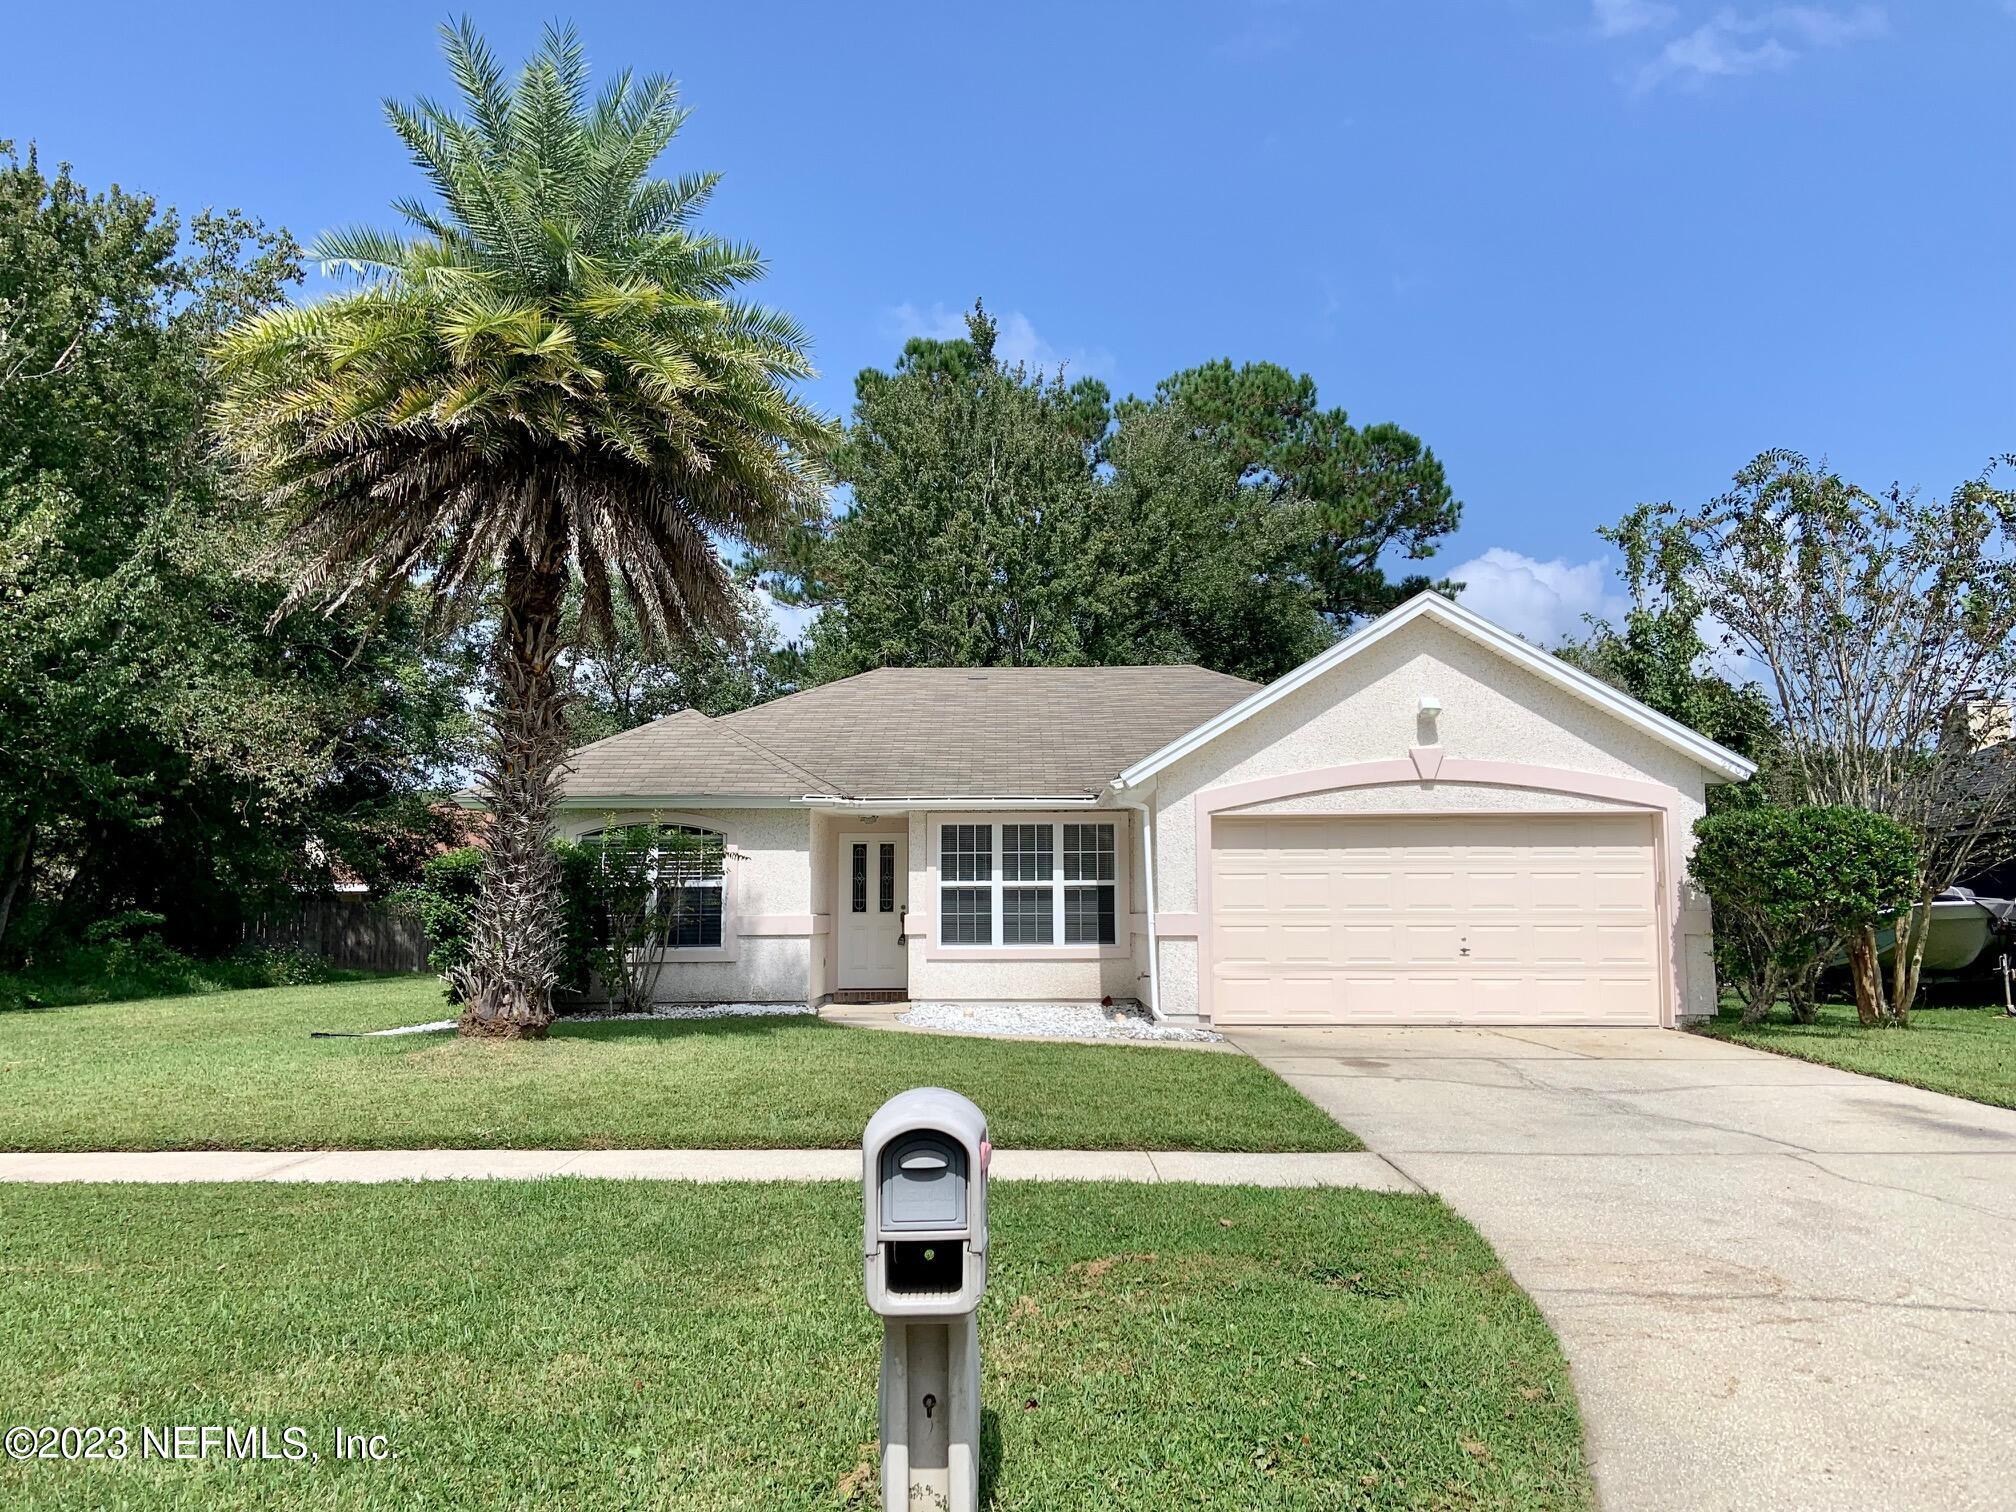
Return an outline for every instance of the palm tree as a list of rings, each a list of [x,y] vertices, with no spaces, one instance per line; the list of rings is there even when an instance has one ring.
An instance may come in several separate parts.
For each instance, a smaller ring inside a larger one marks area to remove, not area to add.
[[[486,867],[460,987],[464,1034],[537,1038],[550,1023],[559,938],[551,821],[566,748],[563,607],[578,579],[583,633],[609,636],[621,600],[656,641],[675,642],[732,626],[736,600],[721,548],[766,544],[816,505],[832,431],[790,388],[812,374],[804,334],[786,317],[733,296],[763,270],[758,253],[693,229],[717,175],[649,176],[686,116],[671,80],[620,73],[589,103],[587,62],[573,30],[551,28],[513,86],[468,20],[441,29],[462,113],[428,101],[386,105],[387,118],[433,186],[433,200],[396,200],[406,234],[352,228],[329,234],[314,253],[346,286],[328,298],[246,319],[220,342],[219,437],[284,523],[283,546],[300,565],[285,608],[391,598],[420,583],[445,614],[497,590],[489,731],[478,782],[489,809]]]

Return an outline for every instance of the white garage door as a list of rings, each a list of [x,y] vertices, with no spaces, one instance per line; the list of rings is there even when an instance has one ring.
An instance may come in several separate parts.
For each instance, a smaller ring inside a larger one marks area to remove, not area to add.
[[[1210,938],[1215,1023],[1353,1023],[1658,1024],[1660,1004],[1652,821],[1647,816],[1607,815],[1500,818],[1220,818],[1214,825]]]

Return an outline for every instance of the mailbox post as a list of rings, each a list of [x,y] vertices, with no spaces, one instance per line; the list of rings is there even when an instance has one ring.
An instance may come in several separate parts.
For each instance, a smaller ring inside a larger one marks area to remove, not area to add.
[[[979,1353],[975,1312],[987,1281],[987,1170],[991,1154],[984,1113],[967,1098],[943,1088],[922,1088],[898,1094],[871,1118],[863,1138],[865,1285],[869,1306],[886,1320],[879,1393],[884,1512],[976,1512],[978,1502],[979,1428]]]

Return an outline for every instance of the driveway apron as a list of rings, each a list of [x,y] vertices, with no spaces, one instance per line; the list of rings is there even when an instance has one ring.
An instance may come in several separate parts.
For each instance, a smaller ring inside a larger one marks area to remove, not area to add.
[[[1597,1492],[1607,1509],[1984,1509],[2016,1506],[2016,1114],[1669,1030],[1365,1028],[1237,1030],[1231,1038],[1478,1227],[1549,1319],[1568,1356],[1583,1408]]]

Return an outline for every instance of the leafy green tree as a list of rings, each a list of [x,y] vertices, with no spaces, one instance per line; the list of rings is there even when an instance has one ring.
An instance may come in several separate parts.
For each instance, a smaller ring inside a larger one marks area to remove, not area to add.
[[[1106,664],[1192,662],[1257,681],[1270,680],[1320,652],[1331,640],[1318,589],[1306,571],[1308,546],[1317,524],[1315,506],[1294,496],[1272,497],[1244,485],[1225,458],[1172,413],[1152,409],[1132,412],[1102,450],[1109,470],[1096,487],[1089,558],[1099,569],[1088,593],[1087,647],[1094,661]]]
[[[331,234],[316,251],[325,265],[355,274],[354,286],[311,304],[257,315],[239,324],[218,349],[227,387],[217,418],[223,442],[256,480],[302,556],[289,606],[395,596],[418,571],[445,606],[468,603],[497,579],[488,731],[480,762],[487,864],[464,972],[463,1033],[536,1038],[548,1027],[561,945],[555,864],[548,842],[567,732],[564,666],[569,585],[580,581],[580,629],[609,641],[621,598],[653,643],[677,644],[732,627],[738,602],[719,548],[761,544],[816,505],[829,430],[790,387],[811,373],[803,333],[787,318],[734,297],[763,267],[756,253],[695,228],[717,176],[650,177],[685,117],[670,79],[618,74],[590,101],[586,60],[573,31],[552,29],[513,85],[467,20],[443,31],[463,113],[429,102],[385,107],[389,122],[431,184],[433,199],[396,201],[409,235],[359,228]]]
[[[1778,778],[1798,801],[1886,813],[1910,833],[1916,845],[1916,898],[1898,926],[1887,987],[1873,925],[1856,930],[1848,944],[1863,1020],[1905,1024],[1916,992],[1934,897],[1961,877],[2007,857],[2016,831],[2016,746],[1973,728],[1977,714],[2006,710],[2016,699],[2016,495],[1989,470],[1931,503],[1898,486],[1875,494],[1788,450],[1763,453],[1737,473],[1730,490],[1696,510],[1651,505],[1626,516],[1614,536],[1668,603],[1692,609],[1720,629],[1725,645],[1759,668],[1776,714]]]
[[[596,639],[570,632],[569,669],[572,693],[568,708],[570,746],[577,746],[640,726],[665,714],[692,708],[713,718],[748,707],[781,693],[774,628],[751,587],[738,583],[735,617],[726,631],[667,646],[649,644],[629,603],[620,600],[615,606],[613,633]]]
[[[425,796],[434,772],[453,763],[464,716],[454,655],[424,640],[410,616],[393,613],[376,625],[357,613],[265,632],[285,586],[264,564],[271,541],[237,515],[230,477],[214,463],[204,417],[214,389],[204,350],[227,323],[275,303],[300,270],[293,242],[235,214],[197,216],[186,227],[144,195],[88,192],[64,167],[49,175],[35,157],[0,143],[0,730],[0,935],[12,953],[82,938],[92,920],[135,909],[157,913],[175,945],[210,950],[236,943],[245,911],[286,885],[326,881],[332,866],[375,879],[413,861],[430,821]]]
[[[866,370],[857,379],[854,420],[835,462],[851,493],[845,510],[816,522],[763,564],[782,598],[823,608],[806,648],[805,679],[816,683],[886,665],[1068,665],[1192,661],[1245,676],[1272,677],[1322,648],[1329,636],[1307,568],[1317,513],[1296,497],[1242,487],[1242,468],[1166,409],[1142,408],[1113,433],[1107,390],[1092,379],[1070,384],[1007,366],[995,356],[995,323],[976,306],[966,340],[909,342],[893,372]]]
[[[1384,565],[1394,554],[1407,561],[1425,560],[1458,525],[1461,511],[1439,459],[1417,436],[1392,423],[1353,426],[1343,408],[1320,408],[1314,379],[1265,362],[1236,366],[1220,359],[1175,374],[1159,383],[1150,404],[1176,411],[1237,469],[1244,483],[1269,498],[1308,500],[1318,517],[1308,567],[1322,594],[1323,609],[1338,625],[1384,612],[1421,591],[1455,587],[1415,572],[1390,581]],[[1121,407],[1124,428],[1130,406]]]
[[[1692,878],[1709,896],[1715,912],[1717,966],[1743,999],[1743,1022],[1757,1023],[1780,1001],[1786,1001],[1798,1023],[1816,1018],[1815,983],[1831,955],[1860,932],[1876,928],[1909,908],[1916,897],[1918,856],[1912,833],[1887,816],[1845,806],[1792,806],[1730,811],[1696,821],[1697,846],[1689,864]]]
[[[823,607],[806,647],[807,677],[818,683],[887,665],[1052,665],[1087,661],[1078,608],[1093,580],[1087,554],[1094,478],[1069,389],[1006,368],[994,358],[994,323],[976,310],[968,343],[911,342],[891,374],[867,369],[857,379],[854,419],[834,466],[852,493],[847,511],[799,535],[787,554],[770,559],[786,598]]]
[[[1708,667],[1710,648],[1702,634],[1703,604],[1669,554],[1683,547],[1675,539],[1648,528],[1650,506],[1641,506],[1617,525],[1598,532],[1622,550],[1631,603],[1620,626],[1593,620],[1585,640],[1557,648],[1556,654],[1658,711],[1768,769],[1758,781],[1713,788],[1709,800],[1719,808],[1763,803],[1769,783],[1768,768],[1777,750],[1777,724],[1769,698],[1755,684],[1733,682]]]

